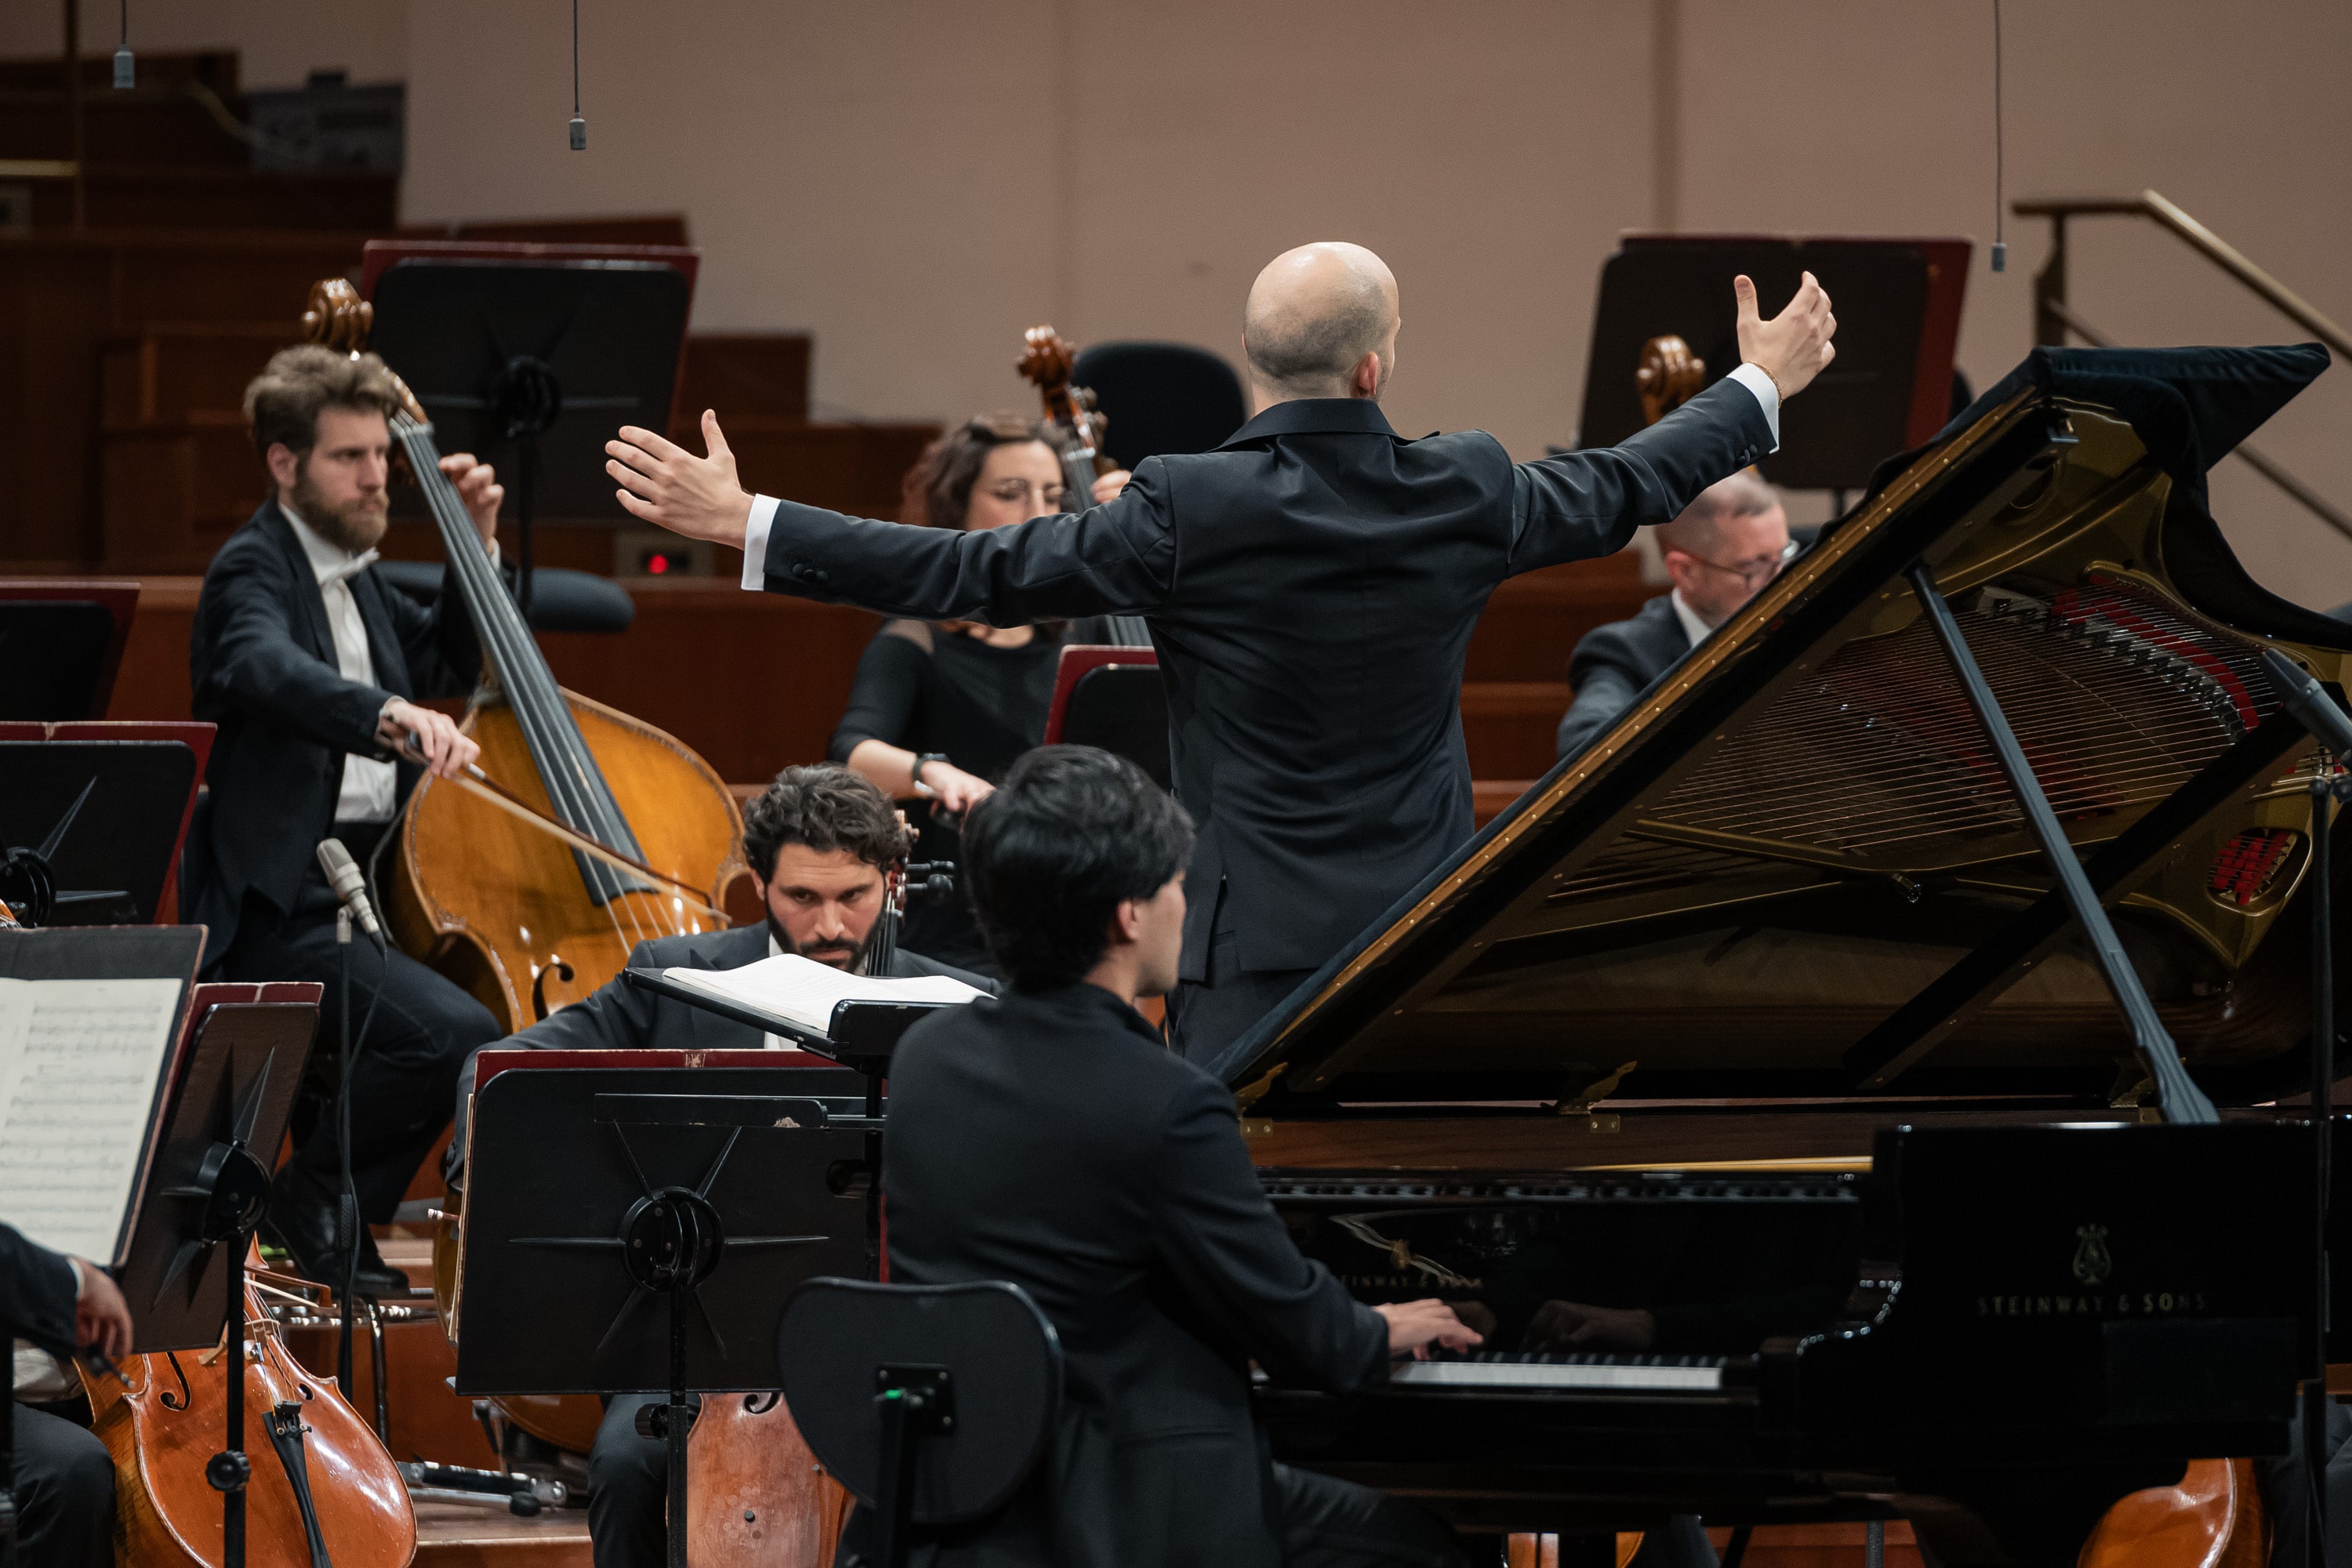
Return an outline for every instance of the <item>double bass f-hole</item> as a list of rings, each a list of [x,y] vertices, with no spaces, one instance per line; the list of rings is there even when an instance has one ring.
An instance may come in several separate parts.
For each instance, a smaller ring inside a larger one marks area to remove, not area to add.
[[[532,1001],[535,1018],[543,1022],[550,1015],[551,1010],[545,995],[545,985],[551,973],[568,985],[574,978],[573,967],[559,956],[551,954],[545,964],[539,966],[532,984]]]
[[[173,1411],[184,1411],[192,1405],[192,1392],[184,1369],[179,1363],[175,1352],[166,1352],[164,1356],[180,1384],[177,1398],[168,1389],[159,1395],[163,1407]]]

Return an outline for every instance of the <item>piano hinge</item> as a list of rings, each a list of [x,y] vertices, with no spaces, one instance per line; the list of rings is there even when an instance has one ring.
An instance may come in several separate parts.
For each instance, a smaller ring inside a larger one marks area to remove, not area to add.
[[[1243,1116],[1239,1121],[1240,1133],[1245,1138],[1259,1138],[1270,1136],[1274,1130],[1274,1121],[1270,1118]]]
[[[1595,1105],[1613,1092],[1619,1085],[1639,1064],[1630,1059],[1610,1074],[1591,1082],[1559,1101],[1557,1112],[1563,1117],[1581,1116],[1586,1119],[1589,1130],[1598,1132],[1613,1132],[1619,1130],[1620,1118],[1614,1113],[1594,1111]]]
[[[1289,1063],[1286,1061],[1275,1066],[1260,1078],[1234,1091],[1234,1097],[1237,1110],[1246,1111],[1271,1089],[1275,1081],[1286,1068]],[[1244,1131],[1248,1128],[1244,1120]]]

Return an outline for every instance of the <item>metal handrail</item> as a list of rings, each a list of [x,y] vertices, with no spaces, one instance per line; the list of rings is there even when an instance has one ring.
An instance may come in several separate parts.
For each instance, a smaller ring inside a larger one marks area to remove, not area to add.
[[[2017,216],[2047,217],[2053,226],[2050,254],[2034,279],[2037,343],[2060,345],[2070,333],[2096,347],[2114,347],[2113,340],[2091,326],[2066,300],[2066,220],[2072,216],[2141,216],[2166,228],[2324,342],[2336,354],[2352,357],[2352,336],[2160,193],[2148,189],[2137,198],[2023,199],[2011,205]],[[2242,441],[2231,452],[2338,533],[2352,540],[2352,519],[2260,450]]]
[[[2337,354],[2352,357],[2352,335],[2161,194],[2150,188],[2135,199],[2023,200],[2011,204],[2017,216],[2048,217],[2060,226],[2070,216],[2135,216],[2147,217],[2168,230],[2320,340]]]

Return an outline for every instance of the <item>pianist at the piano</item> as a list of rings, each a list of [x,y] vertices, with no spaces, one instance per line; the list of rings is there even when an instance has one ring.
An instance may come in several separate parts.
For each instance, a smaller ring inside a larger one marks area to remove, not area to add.
[[[1002,999],[941,1014],[908,1031],[892,1066],[887,1194],[892,1279],[917,1284],[1010,1279],[1031,1293],[1060,1333],[1067,1371],[1052,1456],[1004,1511],[940,1543],[940,1568],[981,1563],[1114,1568],[1158,1563],[1258,1568],[1391,1563],[1441,1568],[1465,1561],[1449,1531],[1421,1510],[1358,1485],[1268,1465],[1251,1424],[1248,1361],[1335,1391],[1382,1381],[1390,1357],[1434,1343],[1465,1350],[1477,1339],[1434,1300],[1366,1307],[1295,1247],[1255,1178],[1223,1086],[1163,1047],[1132,1003],[1174,984],[1192,830],[1181,809],[1130,763],[1084,747],[1034,751],[970,816],[962,839],[967,879],[982,931],[1013,986]],[[870,1514],[861,1508],[844,1540],[843,1556],[872,1554]]]

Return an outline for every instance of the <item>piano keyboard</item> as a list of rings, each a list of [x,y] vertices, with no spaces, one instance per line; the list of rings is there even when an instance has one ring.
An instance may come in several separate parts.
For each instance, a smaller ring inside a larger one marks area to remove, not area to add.
[[[1473,1352],[1463,1355],[1393,1363],[1390,1379],[1392,1384],[1496,1389],[1514,1388],[1646,1392],[1717,1392],[1724,1387],[1725,1357],[1690,1356]]]

